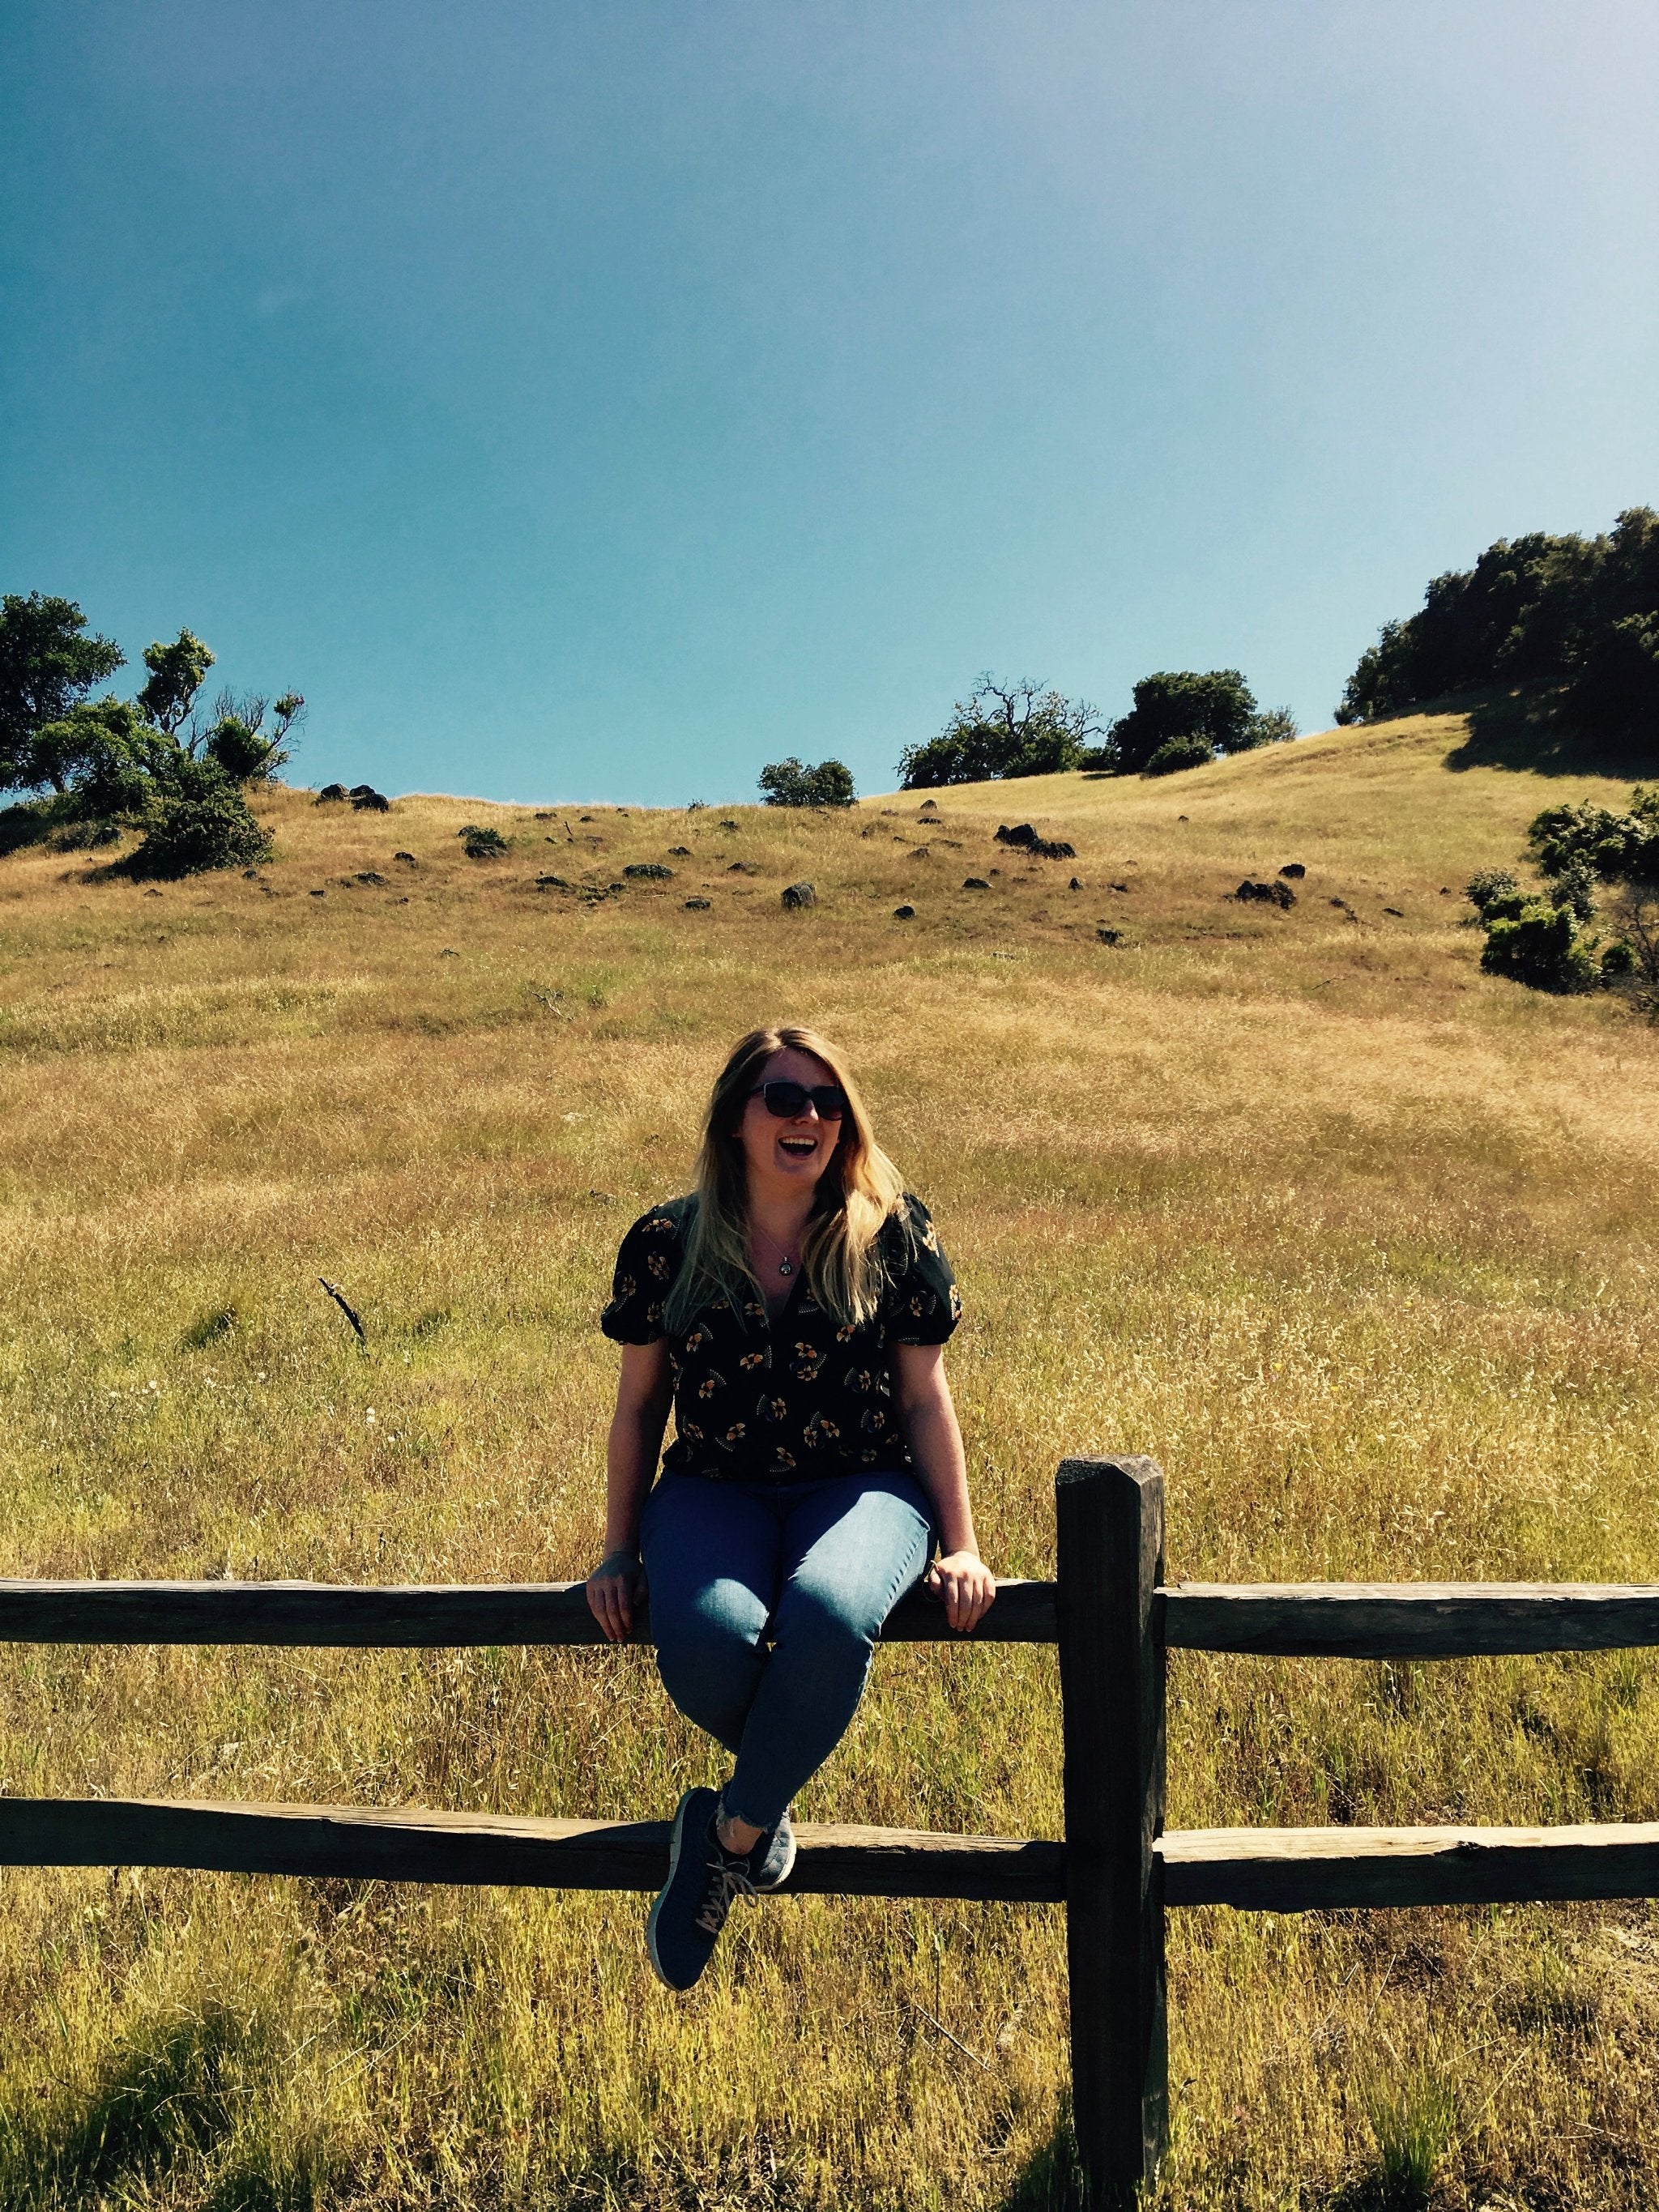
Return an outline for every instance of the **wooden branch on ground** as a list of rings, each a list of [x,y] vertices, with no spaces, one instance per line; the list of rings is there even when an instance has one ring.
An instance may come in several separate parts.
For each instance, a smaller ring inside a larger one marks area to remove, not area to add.
[[[441,1648],[470,1645],[582,1645],[605,1642],[580,1583],[506,1585],[356,1586],[294,1582],[42,1582],[0,1580],[0,1642],[264,1644],[301,1647]],[[1054,1583],[1016,1581],[1000,1584],[997,1601],[971,1639],[976,1643],[1054,1641]],[[919,1587],[901,1601],[886,1624],[884,1641],[956,1641],[939,1600]],[[650,1642],[647,1616],[631,1641]]]
[[[1170,1906],[1215,1904],[1273,1911],[1550,1900],[1606,1900],[1659,1896],[1659,1822],[1536,1828],[1486,1827],[1232,1829],[1167,1832],[1156,1846],[1164,1863],[1166,1901]]]
[[[61,1801],[0,1797],[0,1865],[141,1866],[229,1872],[585,1889],[653,1891],[666,1879],[671,1823],[556,1820],[400,1809],[123,1800]],[[1064,1895],[1063,1846],[1055,1842],[809,1824],[798,1826],[799,1858],[783,1893],[1058,1903]]]

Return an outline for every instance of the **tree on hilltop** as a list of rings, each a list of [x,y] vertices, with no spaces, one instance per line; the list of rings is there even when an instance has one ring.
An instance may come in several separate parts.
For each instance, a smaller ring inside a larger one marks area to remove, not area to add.
[[[1432,579],[1416,614],[1387,623],[1350,676],[1336,714],[1339,724],[1370,722],[1407,713],[1435,701],[1500,685],[1551,688],[1562,720],[1587,733],[1623,739],[1659,732],[1659,513],[1638,506],[1620,514],[1611,532],[1593,538],[1534,532],[1490,544],[1468,572],[1451,571]]]
[[[757,781],[766,805],[796,808],[845,807],[854,805],[856,796],[854,775],[842,762],[831,758],[811,767],[793,756],[763,768]]]
[[[248,809],[244,787],[270,775],[289,757],[285,743],[303,714],[305,701],[295,691],[276,701],[274,726],[264,727],[269,702],[259,696],[222,692],[210,716],[198,714],[197,702],[215,654],[188,629],[169,643],[153,642],[143,654],[148,678],[133,701],[86,696],[94,685],[125,663],[113,641],[88,634],[86,618],[75,602],[34,594],[7,595],[0,607],[0,787],[51,794],[9,811],[8,842],[51,836],[70,845],[109,844],[128,828],[144,831],[144,842],[122,866],[134,873],[175,876],[213,867],[250,865],[268,853],[270,841]]]
[[[1134,684],[1131,711],[1112,724],[1107,738],[1114,767],[1122,774],[1146,772],[1158,756],[1170,766],[1192,766],[1205,757],[1190,741],[1197,740],[1208,746],[1210,758],[1295,734],[1295,723],[1285,708],[1259,716],[1255,699],[1239,670],[1164,672],[1145,677]],[[1182,757],[1172,761],[1168,748],[1179,746]]]
[[[944,728],[935,738],[905,748],[897,764],[902,787],[910,789],[1062,772],[1085,765],[1090,740],[1105,734],[1096,708],[1086,700],[1070,701],[1058,691],[1027,679],[1013,684],[1000,683],[988,672],[982,674],[967,699],[957,702]]]
[[[0,602],[0,790],[33,791],[49,786],[59,794],[67,789],[70,769],[51,747],[41,748],[41,732],[67,718],[94,687],[125,665],[125,655],[113,641],[88,631],[87,617],[74,601],[35,592],[26,596],[7,593]]]

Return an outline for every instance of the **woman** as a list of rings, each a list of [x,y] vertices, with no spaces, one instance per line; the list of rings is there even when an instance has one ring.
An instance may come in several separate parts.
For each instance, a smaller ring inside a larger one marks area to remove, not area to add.
[[[995,1582],[978,1556],[960,1437],[941,1351],[960,1316],[960,1297],[927,1213],[876,1143],[853,1079],[836,1049],[810,1029],[754,1030],[737,1045],[713,1089],[692,1194],[651,1209],[624,1237],[602,1327],[623,1349],[608,1454],[606,1555],[586,1583],[590,1606],[608,1638],[626,1638],[647,1589],[661,1678],[677,1707],[717,1739],[736,1762],[723,1790],[688,1790],[677,1809],[668,1879],[647,1923],[651,1963],[671,1988],[689,1990],[708,1961],[734,1897],[779,1887],[795,1860],[789,1802],[839,1742],[860,1698],[875,1637],[891,1607],[925,1572],[954,1629],[970,1632],[993,1601]],[[651,1487],[671,1403],[678,1433]]]

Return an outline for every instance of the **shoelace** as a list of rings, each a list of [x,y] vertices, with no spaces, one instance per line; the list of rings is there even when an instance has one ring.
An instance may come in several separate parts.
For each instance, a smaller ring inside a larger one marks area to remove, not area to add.
[[[695,1917],[695,1925],[712,1937],[720,1935],[734,1899],[741,1897],[752,1905],[757,1901],[754,1886],[744,1869],[747,1861],[733,1861],[722,1853],[719,1862],[709,1863],[709,1877],[702,1902]]]

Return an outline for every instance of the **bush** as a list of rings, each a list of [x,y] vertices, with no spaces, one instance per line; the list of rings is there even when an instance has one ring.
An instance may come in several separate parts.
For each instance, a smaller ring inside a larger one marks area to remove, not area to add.
[[[492,859],[505,854],[508,849],[507,840],[495,828],[468,824],[462,827],[457,834],[464,841],[464,850],[469,858],[476,860]]]
[[[1490,921],[1480,966],[1488,973],[1510,978],[1538,989],[1559,994],[1577,994],[1594,988],[1601,975],[1594,941],[1584,937],[1570,907],[1538,900],[1527,901],[1513,916],[1500,916]]]
[[[1467,884],[1464,893],[1483,920],[1518,914],[1526,899],[1521,892],[1517,878],[1509,870],[1489,869],[1480,872]]]
[[[1230,753],[1255,750],[1266,745],[1291,741],[1300,734],[1293,711],[1285,706],[1252,713],[1227,748]]]
[[[793,756],[763,768],[757,781],[767,805],[803,808],[851,806],[857,798],[854,777],[844,763],[832,758],[811,767]]]
[[[1162,744],[1146,762],[1142,773],[1150,776],[1167,775],[1210,763],[1216,758],[1215,749],[1206,738],[1195,733],[1173,738]]]
[[[222,868],[254,866],[269,857],[271,840],[251,814],[239,788],[214,763],[180,753],[168,767],[144,842],[122,866],[130,875],[171,879]]]

